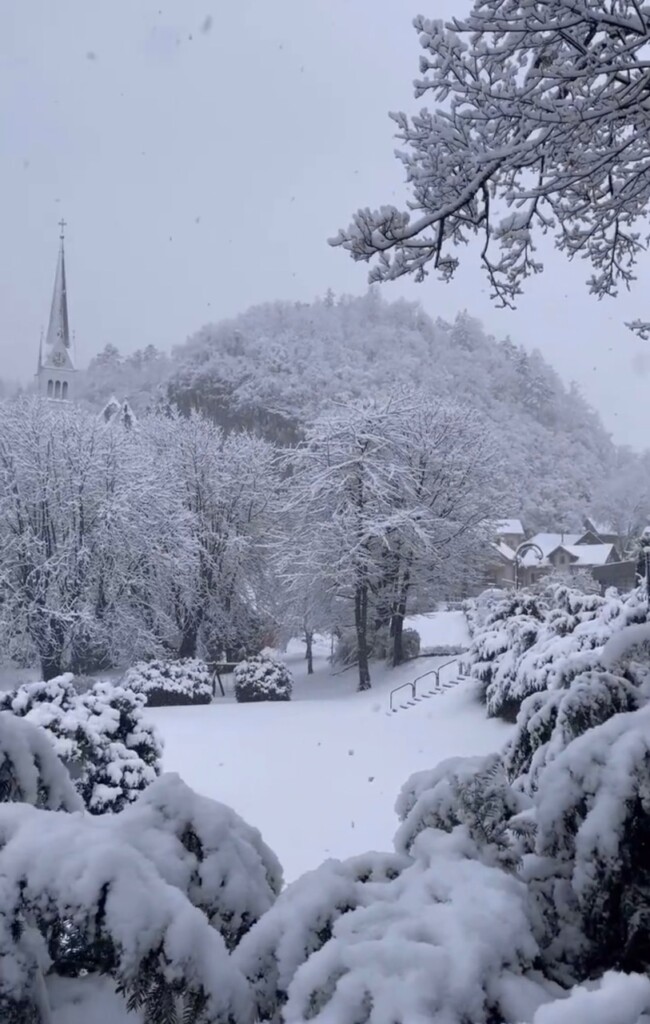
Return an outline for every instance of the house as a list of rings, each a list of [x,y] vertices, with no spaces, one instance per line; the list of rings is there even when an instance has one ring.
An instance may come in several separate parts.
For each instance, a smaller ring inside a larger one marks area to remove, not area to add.
[[[506,589],[515,585],[515,550],[501,540],[491,544],[485,571],[484,585],[491,587],[496,587],[500,589]]]
[[[138,422],[132,410],[129,403],[125,400],[121,402],[113,395],[98,416],[105,423],[119,423],[128,430]]]
[[[589,529],[582,534],[570,533],[539,533],[530,538],[529,543],[536,546],[542,552],[542,557],[532,548],[523,555],[520,576],[521,584],[525,586],[533,584],[543,575],[553,570],[570,572],[579,569],[593,570],[614,563],[620,562],[620,556],[614,542],[603,543],[595,532]]]
[[[495,532],[498,543],[502,543],[508,546],[514,552],[517,548],[525,539],[526,535],[521,520],[517,519],[505,519],[497,522]]]

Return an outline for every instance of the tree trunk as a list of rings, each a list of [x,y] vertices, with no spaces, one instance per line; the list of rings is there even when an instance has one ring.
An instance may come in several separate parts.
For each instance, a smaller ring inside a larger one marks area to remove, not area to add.
[[[392,643],[392,657],[391,662],[393,667],[400,665],[404,661],[403,646],[402,642],[403,636],[404,614],[404,608],[402,603],[394,612],[391,623]]]
[[[366,586],[357,586],[355,597],[355,624],[358,654],[358,666],[359,674],[358,691],[364,691],[371,688],[367,635],[368,603],[368,592]]]
[[[192,658],[196,657],[199,624],[195,621],[192,621],[184,626],[178,651],[178,659]]]
[[[404,659],[403,646],[403,630],[406,613],[408,594],[410,586],[410,566],[406,571],[403,580],[398,599],[393,607],[391,622],[391,634],[393,646],[392,655],[392,663],[393,667],[397,666],[403,663]]]
[[[41,670],[44,681],[48,681],[62,675],[62,661],[60,652],[52,652],[40,656]]]
[[[313,632],[309,630],[305,631],[306,652],[305,656],[307,661],[307,671],[308,675],[313,675]]]

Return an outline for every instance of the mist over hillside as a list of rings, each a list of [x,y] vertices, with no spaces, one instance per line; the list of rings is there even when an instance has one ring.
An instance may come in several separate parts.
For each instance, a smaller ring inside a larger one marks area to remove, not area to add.
[[[487,419],[499,437],[507,481],[506,508],[523,518],[529,528],[578,529],[583,513],[594,511],[604,514],[628,479],[637,475],[646,458],[614,445],[600,419],[574,385],[567,387],[538,351],[529,353],[509,339],[497,340],[486,333],[479,321],[462,311],[452,323],[431,319],[417,303],[384,301],[374,290],[362,297],[334,297],[331,293],[309,304],[278,302],[253,307],[234,319],[206,325],[168,356],[152,346],[124,358],[113,345],[95,357],[83,375],[79,395],[99,408],[113,394],[128,400],[137,412],[162,403],[176,403],[183,411],[202,410],[227,430],[246,429],[282,445],[296,443],[306,425],[328,409],[354,401],[384,396],[400,385],[424,390],[436,397],[471,407]]]

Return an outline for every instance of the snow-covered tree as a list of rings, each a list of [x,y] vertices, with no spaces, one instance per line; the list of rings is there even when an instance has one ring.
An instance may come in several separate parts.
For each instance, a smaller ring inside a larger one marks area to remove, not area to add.
[[[392,206],[358,211],[351,226],[334,240],[360,261],[378,257],[370,277],[380,281],[411,273],[421,280],[431,266],[448,280],[458,265],[457,247],[475,233],[481,236],[481,258],[495,298],[503,305],[512,305],[525,279],[543,268],[535,252],[535,236],[552,232],[556,246],[568,256],[588,259],[594,271],[588,285],[596,296],[613,295],[632,280],[639,252],[644,248],[643,224],[650,202],[646,155],[648,137],[646,45],[650,28],[650,8],[636,0],[502,0],[474,0],[467,13],[460,12],[448,25],[418,15],[414,23],[422,50],[416,96],[432,98],[433,106],[410,119],[403,113],[394,114],[411,193],[407,213]]]
[[[185,418],[177,414],[152,417],[141,424],[161,469],[160,487],[174,494],[184,510],[182,534],[186,544],[186,556],[170,586],[169,601],[178,632],[178,654],[180,658],[195,657],[200,635],[208,652],[226,650],[234,652],[246,643],[246,635],[254,618],[262,614],[266,565],[263,555],[264,544],[271,519],[276,484],[273,449],[267,443],[243,434],[225,435],[215,424],[197,413]],[[170,539],[170,551],[178,562],[178,546]]]
[[[116,649],[125,657],[157,649],[160,642],[155,623],[149,621],[141,594],[173,566],[165,556],[165,538],[174,532],[178,517],[165,492],[158,492],[156,468],[137,435],[107,428],[95,416],[76,407],[35,400],[0,403],[0,632],[9,652],[22,660],[37,657],[45,680],[60,675],[65,667],[82,672],[109,665]],[[182,547],[177,538],[176,557],[181,562]]]
[[[290,588],[315,586],[350,608],[346,625],[355,625],[360,689],[368,688],[371,635],[382,627],[390,627],[395,664],[402,660],[401,629],[413,593],[433,592],[449,581],[449,565],[458,575],[460,563],[470,564],[470,555],[485,542],[484,526],[494,510],[493,478],[498,468],[492,459],[487,429],[470,413],[440,404],[416,392],[404,392],[384,402],[359,404],[346,412],[320,419],[309,432],[306,442],[288,455],[287,512],[294,524],[286,542],[291,549],[284,551],[283,574]]]

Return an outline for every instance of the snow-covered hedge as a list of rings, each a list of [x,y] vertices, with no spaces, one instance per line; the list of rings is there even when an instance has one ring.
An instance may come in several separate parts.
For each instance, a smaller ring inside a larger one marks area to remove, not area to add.
[[[120,810],[152,782],[160,772],[161,744],[152,726],[146,723],[142,710],[145,700],[144,696],[106,682],[97,682],[82,694],[77,692],[71,675],[67,674],[50,681],[23,685],[14,691],[0,694],[0,710],[7,710],[46,730],[55,752],[67,766],[86,807],[94,814]]]
[[[645,597],[636,591],[624,598],[612,591],[605,597],[573,591],[564,585],[548,589],[542,594],[512,594],[495,604],[480,628],[476,628],[469,651],[463,661],[463,669],[477,681],[489,714],[514,721],[524,700],[533,693],[544,691],[548,686],[559,686],[586,669],[599,666],[599,650],[613,634],[632,623],[646,621]]]
[[[421,656],[434,657],[440,657],[444,656],[453,657],[466,653],[467,647],[459,645],[440,644],[423,648],[420,652]]]
[[[243,703],[248,702],[271,701],[287,701],[291,699],[292,691],[292,676],[285,664],[267,655],[258,655],[238,664],[234,671],[234,688],[237,701]]]
[[[213,689],[210,671],[207,665],[198,659],[187,659],[176,661],[165,661],[159,660],[138,663],[128,670],[124,678],[124,685],[135,692],[144,694],[147,706],[153,707],[198,704],[207,704],[212,701]]]

